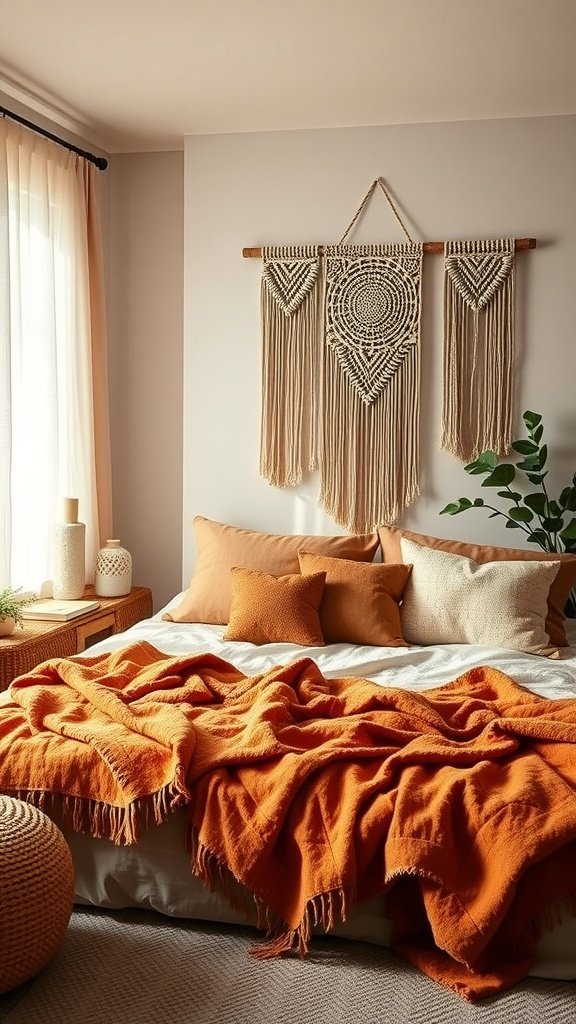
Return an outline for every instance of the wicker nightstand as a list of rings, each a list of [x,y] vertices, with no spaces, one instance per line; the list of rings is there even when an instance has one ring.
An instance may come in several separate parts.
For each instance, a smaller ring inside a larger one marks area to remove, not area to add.
[[[152,596],[149,588],[133,587],[130,594],[117,598],[97,598],[101,606],[95,611],[66,622],[39,620],[25,620],[24,629],[17,628],[11,636],[0,639],[0,690],[4,690],[15,677],[33,668],[41,662],[50,658],[67,657],[81,652],[98,641],[124,630],[152,614]],[[88,586],[83,597],[94,600],[94,589]]]

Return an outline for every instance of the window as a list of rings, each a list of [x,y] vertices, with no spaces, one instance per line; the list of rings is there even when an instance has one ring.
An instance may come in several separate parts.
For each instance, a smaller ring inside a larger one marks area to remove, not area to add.
[[[37,589],[52,576],[52,530],[63,496],[79,497],[80,519],[86,523],[86,564],[89,577],[102,536],[109,531],[110,484],[108,428],[105,385],[105,343],[102,331],[101,258],[95,192],[95,168],[79,156],[0,117],[0,584]]]

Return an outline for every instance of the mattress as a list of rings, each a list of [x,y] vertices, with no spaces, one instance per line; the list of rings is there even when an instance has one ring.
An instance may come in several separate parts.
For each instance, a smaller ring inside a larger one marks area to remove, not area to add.
[[[389,648],[336,644],[315,648],[279,643],[256,647],[249,643],[223,641],[224,626],[174,623],[161,620],[162,612],[87,650],[86,656],[111,651],[143,639],[169,655],[214,653],[250,677],[279,664],[285,664],[303,657],[312,658],[327,678],[348,677],[369,678],[379,685],[423,690],[443,684],[477,665],[492,665],[543,698],[576,697],[576,621],[568,634],[571,645],[556,659],[548,659],[512,650],[466,645],[441,645],[429,647]],[[171,916],[227,923],[246,923],[246,917],[231,908],[221,895],[209,892],[191,873],[189,856],[185,848],[186,812],[180,809],[161,825],[148,828],[136,845],[124,847],[66,830],[75,865],[75,899],[78,904],[107,908],[150,908]],[[567,914],[539,941],[538,958],[530,973],[540,977],[576,980],[576,919]],[[354,908],[347,922],[340,923],[333,929],[333,935],[384,945],[389,944],[389,929],[381,898]],[[166,608],[181,600],[179,594]]]

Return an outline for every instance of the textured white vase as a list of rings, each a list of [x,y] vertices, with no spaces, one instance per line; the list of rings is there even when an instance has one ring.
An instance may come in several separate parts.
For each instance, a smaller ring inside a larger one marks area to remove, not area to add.
[[[55,524],[54,535],[54,565],[53,598],[60,600],[77,600],[83,598],[85,587],[85,524],[78,522],[78,499],[66,497],[63,501],[62,521]]]
[[[103,548],[99,550],[96,561],[94,589],[97,596],[106,597],[119,597],[130,593],[132,584],[132,561],[130,553],[123,547],[119,539],[109,539]]]
[[[0,620],[0,637],[6,637],[12,635],[15,629],[16,625],[16,621],[11,617],[6,617]]]

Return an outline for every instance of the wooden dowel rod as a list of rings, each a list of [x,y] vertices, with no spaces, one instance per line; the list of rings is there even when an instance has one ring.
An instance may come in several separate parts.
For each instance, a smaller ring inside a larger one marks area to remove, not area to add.
[[[518,238],[514,240],[515,242],[515,251],[527,250],[536,248],[537,242],[536,238]],[[424,253],[440,253],[444,252],[445,243],[441,241],[423,242],[423,249]],[[262,254],[262,247],[244,247],[241,255],[245,258],[261,258]],[[318,248],[321,256],[325,247],[321,245]]]

